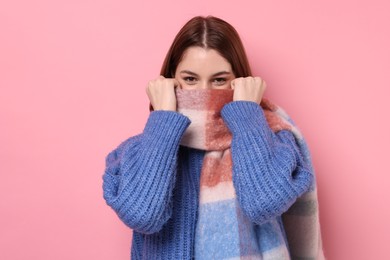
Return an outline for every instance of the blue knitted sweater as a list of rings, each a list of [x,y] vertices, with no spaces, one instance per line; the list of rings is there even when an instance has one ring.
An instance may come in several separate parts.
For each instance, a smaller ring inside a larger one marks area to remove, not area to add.
[[[204,151],[182,146],[180,144],[181,137],[191,122],[187,117],[175,111],[152,111],[143,132],[124,141],[106,157],[106,168],[103,177],[103,194],[106,202],[126,225],[134,230],[131,253],[131,259],[191,259],[194,254],[194,238],[196,225],[199,194],[200,176]],[[255,236],[280,236],[288,244],[281,217],[300,196],[312,187],[314,175],[311,168],[305,163],[291,131],[283,130],[275,133],[269,128],[263,111],[257,103],[246,101],[234,101],[225,105],[221,112],[222,117],[232,134],[233,181],[243,188],[236,191],[243,212],[251,212],[247,216],[250,221],[256,225],[263,225],[269,223],[277,223],[280,234],[265,231]],[[268,174],[259,174],[255,172],[264,161],[271,161]]]

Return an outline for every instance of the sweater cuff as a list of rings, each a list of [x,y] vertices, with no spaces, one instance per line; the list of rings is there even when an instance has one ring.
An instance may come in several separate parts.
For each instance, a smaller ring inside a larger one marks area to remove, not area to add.
[[[221,114],[226,124],[229,129],[233,134],[241,132],[250,132],[254,129],[264,129],[264,127],[269,127],[263,110],[259,104],[255,102],[251,101],[241,101],[234,101],[227,104],[221,109]]]
[[[189,118],[175,111],[157,110],[159,111],[152,111],[149,116],[143,132],[144,136],[148,137],[152,139],[156,142],[161,143],[179,142],[186,129],[187,129],[191,122]]]

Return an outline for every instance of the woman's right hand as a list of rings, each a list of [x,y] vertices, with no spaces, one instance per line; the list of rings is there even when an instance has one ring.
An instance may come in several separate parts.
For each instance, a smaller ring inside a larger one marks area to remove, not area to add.
[[[179,82],[173,78],[166,78],[160,75],[157,79],[149,81],[148,85],[146,89],[146,92],[154,110],[168,110],[175,111],[177,110],[176,105],[176,101],[175,88],[180,86]]]

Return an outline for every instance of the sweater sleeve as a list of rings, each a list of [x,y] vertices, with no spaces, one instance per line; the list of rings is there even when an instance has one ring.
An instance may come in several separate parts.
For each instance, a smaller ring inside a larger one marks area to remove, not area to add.
[[[174,186],[177,161],[177,154],[181,138],[185,130],[191,122],[188,118],[174,111],[152,111],[144,129],[143,133],[129,138],[108,154],[106,158],[106,168],[103,177],[103,195],[106,202],[126,225],[138,232],[146,234],[158,232],[170,217],[172,212],[171,194]]]
[[[274,133],[267,123],[263,109],[257,103],[249,101],[234,101],[225,105],[221,112],[223,118],[229,129],[232,133],[232,141],[233,181],[239,203],[245,215],[253,222],[257,224],[261,224],[285,212],[296,200],[300,196],[309,189],[314,177],[313,173],[305,162],[299,150],[294,136],[290,130],[284,130]]]

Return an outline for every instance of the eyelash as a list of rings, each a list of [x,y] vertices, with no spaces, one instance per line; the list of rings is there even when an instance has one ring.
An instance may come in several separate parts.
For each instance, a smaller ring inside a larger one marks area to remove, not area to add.
[[[194,77],[185,77],[183,78],[185,82],[186,81],[188,83],[193,83],[195,79],[196,81],[196,78]]]
[[[222,85],[226,83],[226,79],[224,78],[216,78],[212,81],[215,82],[216,82],[217,85]]]
[[[213,80],[213,84],[214,82],[218,85],[222,85],[226,83],[226,78],[216,78],[214,79]],[[194,84],[194,81],[196,81],[196,78],[194,77],[184,77],[183,80],[190,84]]]

